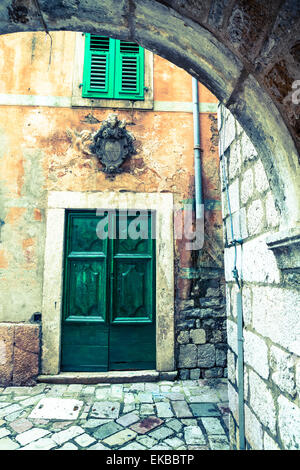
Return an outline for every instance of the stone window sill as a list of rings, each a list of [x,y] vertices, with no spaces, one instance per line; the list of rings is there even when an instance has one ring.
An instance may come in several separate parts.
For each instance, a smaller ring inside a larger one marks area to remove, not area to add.
[[[291,269],[300,268],[300,227],[296,227],[294,228],[278,232],[267,237],[266,242],[269,249],[273,251],[280,269]]]

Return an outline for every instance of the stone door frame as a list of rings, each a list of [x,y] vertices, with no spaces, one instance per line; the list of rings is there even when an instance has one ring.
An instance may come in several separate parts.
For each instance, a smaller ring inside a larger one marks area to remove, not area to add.
[[[60,373],[61,331],[62,299],[63,291],[63,254],[65,225],[65,214],[67,209],[121,209],[152,210],[156,211],[156,370],[162,372],[174,371],[175,364],[174,355],[174,254],[173,231],[173,195],[169,193],[135,193],[50,191],[48,195],[48,204],[46,226],[46,236],[44,266],[42,318],[42,359],[41,364],[42,374],[53,375]]]

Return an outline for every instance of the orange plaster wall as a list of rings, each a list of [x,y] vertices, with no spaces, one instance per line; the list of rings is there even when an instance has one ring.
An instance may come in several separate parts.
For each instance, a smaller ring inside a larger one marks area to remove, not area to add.
[[[52,41],[52,51],[51,55],[51,44],[49,36],[42,32],[36,32],[32,33],[19,33],[0,36],[0,62],[6,65],[0,69],[0,93],[5,93],[31,95],[71,96],[72,92],[72,73],[74,53],[75,37],[75,33],[71,32],[59,32],[51,33]]]
[[[8,263],[7,256],[4,249],[2,250],[0,250],[0,269],[6,269],[8,267]]]
[[[7,299],[2,320],[8,320],[5,315],[20,320],[28,320],[33,313],[41,309],[42,282],[45,230],[45,215],[48,191],[104,191],[173,192],[176,205],[194,199],[194,188],[193,115],[187,112],[166,112],[117,110],[119,119],[126,119],[127,129],[134,135],[137,154],[123,164],[123,172],[113,179],[107,178],[96,156],[91,155],[88,148],[90,141],[84,139],[98,130],[102,121],[114,110],[110,109],[36,107],[23,106],[0,106],[0,183],[2,190],[2,206],[0,217],[4,222],[1,232],[0,274]],[[0,93],[49,95],[54,96],[72,96],[72,83],[73,53],[75,33],[58,32],[53,35],[53,49],[49,66],[49,39],[42,33],[20,33],[0,37],[0,53],[8,65],[0,73]],[[204,199],[220,201],[218,143],[215,113],[200,113],[200,122]],[[154,100],[163,101],[191,102],[192,98],[191,77],[183,70],[155,55],[154,60]],[[215,242],[220,243],[222,231],[221,211],[206,212],[205,229],[209,238],[204,258],[210,262],[210,251]],[[184,250],[185,242],[176,241],[175,246],[177,268],[193,266],[192,253]],[[179,277],[176,285],[181,297],[188,296],[190,281]],[[216,98],[203,86],[199,85],[201,102],[217,102]],[[90,124],[87,116],[92,114],[98,122]],[[18,300],[26,288],[26,300]]]
[[[49,36],[42,32],[18,33],[0,36],[0,60],[5,65],[0,72],[0,93],[5,93],[26,95],[59,96],[72,97],[72,75],[74,59],[75,41],[76,33],[68,31],[51,32],[52,46]],[[187,72],[157,55],[154,55],[154,99],[158,101],[169,101],[192,102],[192,78]],[[218,99],[206,88],[199,83],[199,94],[201,102],[216,103]]]
[[[92,125],[85,122],[85,117],[91,111],[86,109],[17,107],[0,107],[0,119],[2,130],[10,144],[5,150],[1,161],[1,178],[7,195],[14,199],[25,195],[24,191],[30,191],[30,185],[23,189],[25,165],[27,171],[36,171],[40,164],[40,186],[46,190],[90,191],[95,190],[128,190],[145,192],[169,191],[184,199],[193,197],[193,142],[191,138],[192,115],[188,113],[175,113],[158,112],[118,111],[118,117],[127,121],[127,128],[135,137],[135,146],[137,153],[123,165],[124,172],[111,181],[101,170],[102,166],[95,156],[91,155],[87,147],[92,141],[82,142],[83,133],[91,134],[98,130],[101,122],[110,114],[111,110],[93,110],[93,116],[100,122]],[[43,156],[41,161],[29,160],[25,155],[40,152]]]
[[[156,55],[154,57],[154,100],[161,101],[177,101],[188,102],[192,101],[192,77],[186,72],[170,62]]]
[[[192,102],[192,77],[184,70],[163,58],[157,55],[154,55],[154,99],[158,101]],[[199,82],[199,101],[205,103],[217,103],[218,101],[216,97],[203,85]]]
[[[16,225],[24,213],[26,209],[23,207],[11,207],[8,212],[7,215],[6,219],[8,224],[12,225]]]

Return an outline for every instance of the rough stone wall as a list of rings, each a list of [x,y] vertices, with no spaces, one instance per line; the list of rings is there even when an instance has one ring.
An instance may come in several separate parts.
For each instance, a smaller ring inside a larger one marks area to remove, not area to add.
[[[225,304],[225,285],[223,275],[223,270],[219,268],[201,268],[201,275],[195,276],[192,282],[192,288],[191,295],[189,300],[179,300],[177,305],[178,311],[176,323],[179,377],[182,379],[197,379],[202,378],[207,379],[214,378],[227,377],[226,311]]]
[[[16,386],[27,385],[31,386],[35,384],[36,378],[39,373],[40,357],[40,326],[37,324],[29,324],[21,323],[17,324],[11,323],[0,323],[0,385],[5,386],[12,385]]]
[[[226,117],[220,139],[224,142],[225,160],[229,183],[229,190],[235,239],[243,238],[243,246],[238,246],[237,266],[242,282],[242,302],[243,306],[245,425],[247,448],[258,449],[298,449],[300,445],[300,411],[299,406],[300,374],[300,348],[299,314],[300,308],[299,269],[279,269],[276,257],[267,244],[269,235],[277,231],[279,224],[279,213],[274,203],[273,195],[260,158],[246,134],[227,110]],[[237,308],[236,299],[237,287],[232,274],[234,263],[234,247],[225,248],[225,265],[227,312],[229,398],[231,413],[231,442],[233,447],[238,446],[238,397],[237,374]],[[223,184],[223,210],[225,246],[231,242],[231,233],[227,202]]]

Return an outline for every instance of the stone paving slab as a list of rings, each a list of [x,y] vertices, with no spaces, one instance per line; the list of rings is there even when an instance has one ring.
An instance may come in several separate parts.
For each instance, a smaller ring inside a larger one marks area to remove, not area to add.
[[[176,401],[172,403],[177,418],[186,418],[193,417],[193,415],[186,401]]]
[[[157,403],[156,404],[157,414],[160,418],[164,418],[173,417],[174,415],[173,410],[172,412],[171,406],[169,402],[159,402]]]
[[[174,430],[166,426],[160,426],[160,427],[149,433],[149,436],[160,441],[165,439],[173,435],[174,435]]]
[[[10,424],[10,428],[17,433],[21,433],[24,432],[33,427],[33,423],[26,419],[22,418],[17,420]]]
[[[225,379],[217,379],[209,382],[198,380],[125,383],[85,385],[81,384],[39,384],[34,387],[7,387],[0,391],[0,450],[152,450],[229,450],[229,445],[227,424],[228,419],[227,384]]]
[[[76,438],[75,437],[75,442],[81,447],[85,448],[92,444],[96,442],[96,439],[90,436],[89,434],[85,433],[80,435]]]
[[[117,423],[125,427],[129,426],[136,422],[140,419],[138,414],[133,412],[125,415],[116,420]]]
[[[118,424],[113,421],[110,422],[105,424],[96,430],[93,434],[93,436],[99,440],[102,440],[111,435],[118,432],[118,431],[122,430],[122,426]]]
[[[206,444],[206,440],[199,426],[187,426],[184,431],[185,442],[189,445]]]
[[[193,403],[189,405],[195,417],[205,417],[220,416],[220,411],[216,406],[215,404],[207,403]]]
[[[126,429],[112,435],[104,440],[104,444],[106,444],[110,447],[114,448],[115,447],[119,447],[131,440],[133,440],[137,435],[137,433],[130,429]]]
[[[57,446],[57,444],[53,439],[46,437],[45,437],[30,443],[24,447],[21,448],[21,450],[50,450]]]
[[[16,436],[16,440],[23,446],[32,442],[39,439],[39,438],[43,437],[48,434],[49,434],[49,431],[44,429],[38,428],[33,428],[20,434]]]
[[[213,437],[209,437],[209,444],[211,449],[214,450],[228,450],[228,442],[226,438],[227,437],[215,436],[211,436]]]
[[[11,434],[11,430],[10,432],[7,428],[2,427],[1,429],[0,427],[0,439],[7,436]]]
[[[7,437],[6,438],[0,439],[0,450],[14,450],[18,448],[19,448],[19,444],[18,444],[11,439]]]
[[[42,398],[38,403],[29,416],[29,419],[37,418],[48,419],[75,420],[78,416],[79,412],[83,405],[83,402],[78,400],[64,398],[52,398]]]
[[[206,417],[202,417],[202,423],[209,437],[210,437],[211,433],[213,435],[221,435],[225,434],[225,430],[223,426],[221,424],[219,419],[218,418]]]
[[[79,435],[84,433],[84,431],[81,427],[77,426],[72,426],[67,429],[53,434],[51,439],[54,439],[57,444],[62,444],[70,440]]]
[[[119,417],[120,403],[107,401],[95,401],[92,408],[91,415],[93,417],[106,418],[110,418],[115,419]]]
[[[127,444],[125,447],[122,447],[122,450],[146,450],[148,449],[144,446],[136,442],[135,442]]]
[[[155,416],[148,416],[150,417],[144,419],[137,423],[132,426],[130,428],[140,434],[144,434],[152,430],[156,427],[163,423],[163,420]]]

